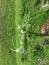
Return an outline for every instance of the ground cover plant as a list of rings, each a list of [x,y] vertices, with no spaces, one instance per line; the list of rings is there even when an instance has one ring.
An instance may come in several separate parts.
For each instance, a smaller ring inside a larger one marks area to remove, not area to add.
[[[47,33],[43,32],[46,34],[42,34],[43,29],[42,28],[43,25],[48,24],[49,24],[49,0],[6,0],[8,1],[4,0],[0,0],[0,65],[49,65],[49,26],[47,27],[48,26],[44,26],[48,28],[43,28],[45,29]]]

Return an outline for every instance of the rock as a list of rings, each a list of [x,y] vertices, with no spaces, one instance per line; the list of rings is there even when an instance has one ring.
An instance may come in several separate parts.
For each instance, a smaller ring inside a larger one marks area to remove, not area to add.
[[[43,39],[43,45],[49,44],[49,39],[45,39],[44,41]]]
[[[45,65],[45,61],[43,59],[39,58],[38,60],[38,64],[41,65]]]
[[[49,35],[49,24],[46,23],[46,24],[42,26],[41,30],[41,34],[45,35]]]

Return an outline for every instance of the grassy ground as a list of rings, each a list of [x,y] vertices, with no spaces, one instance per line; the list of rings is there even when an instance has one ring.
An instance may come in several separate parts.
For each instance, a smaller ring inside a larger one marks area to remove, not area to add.
[[[1,10],[2,9],[2,11],[3,11],[1,15],[2,15],[0,19],[0,47],[1,45],[0,50],[1,50],[0,53],[1,51],[0,56],[0,65],[15,65],[16,64],[15,60],[16,62],[16,54],[13,52],[11,52],[10,48],[13,48],[14,49],[15,44],[16,46],[15,41],[15,6],[13,5],[15,5],[13,0],[9,1],[9,0],[8,1],[4,0],[1,0],[2,4],[0,5],[2,5],[0,9],[1,12]],[[3,1],[4,1],[4,2],[3,3]],[[2,8],[5,8],[3,9]],[[4,10],[5,10],[5,11],[4,12]]]
[[[38,60],[39,58],[40,60],[40,58],[44,60],[45,64],[46,65],[48,65],[49,61],[48,62],[49,58],[49,45],[45,45],[45,46],[42,45],[42,41],[45,39],[49,39],[49,36],[43,36],[39,35],[41,32],[41,27],[43,24],[44,22],[45,24],[47,17],[48,19],[49,13],[49,7],[47,7],[43,9],[40,10],[40,7],[42,2],[44,3],[45,0],[39,1],[41,0],[37,1],[39,0],[7,0],[7,1],[5,0],[3,3],[3,0],[1,1],[0,2],[2,2],[2,4],[0,4],[0,12],[1,10],[3,11],[2,14],[0,13],[1,14],[0,17],[0,65],[39,65]],[[43,49],[35,52],[37,45],[41,45],[39,46]],[[28,55],[24,56],[25,53]],[[23,55],[24,50],[25,52],[24,54]],[[16,50],[19,49],[18,51]],[[4,12],[3,10],[4,8]]]

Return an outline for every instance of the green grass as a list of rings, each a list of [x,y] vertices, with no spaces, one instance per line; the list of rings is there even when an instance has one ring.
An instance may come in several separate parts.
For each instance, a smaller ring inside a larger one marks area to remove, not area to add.
[[[44,36],[33,34],[35,33],[40,34],[41,32],[41,27],[43,24],[44,22],[45,24],[47,17],[48,19],[49,13],[49,7],[45,8],[41,10],[40,11],[40,7],[42,1],[44,2],[46,0],[43,0],[40,2],[37,1],[39,0],[28,0],[30,1],[26,0],[7,0],[6,2],[6,0],[3,2],[1,3],[3,4],[1,8],[3,7],[4,8],[4,12],[3,13],[2,12],[3,16],[0,16],[1,17],[0,19],[4,17],[5,19],[4,21],[0,20],[0,27],[1,25],[0,32],[0,40],[1,38],[0,43],[0,65],[38,65],[38,61],[36,61],[40,58],[44,59],[44,60],[46,64],[44,65],[48,65],[49,55],[49,45],[44,46],[42,45],[42,41],[45,39],[49,39],[49,36]],[[9,49],[13,49],[17,50],[16,49],[21,47],[20,41],[23,41],[22,49],[26,49],[24,50],[28,53],[27,58],[26,58],[22,60],[22,52],[14,52],[11,50]],[[37,45],[41,45],[39,46],[43,47],[43,51],[39,52],[41,51],[38,52],[37,50],[38,53],[34,55],[35,47]],[[26,32],[22,34],[21,32],[22,29]],[[27,36],[29,36],[29,39],[27,39]],[[22,28],[18,29],[20,25],[20,27]],[[3,25],[3,29],[2,27]],[[22,36],[23,34],[23,38]]]
[[[0,59],[0,63],[1,61],[0,65],[15,65],[16,63],[16,54],[9,49],[12,48],[14,49],[15,44],[16,46],[15,41],[15,6],[13,5],[15,5],[13,0],[9,1],[10,0],[6,1],[6,0],[3,2],[1,0],[2,4],[4,4],[1,8],[3,7],[5,9],[2,9],[6,11],[3,11],[3,15],[5,15],[0,18],[3,19],[4,18],[3,22],[1,19],[0,22],[0,33],[1,31],[0,38],[0,42],[1,50],[0,48],[1,52],[0,55],[1,53]],[[14,43],[14,47],[13,45]]]

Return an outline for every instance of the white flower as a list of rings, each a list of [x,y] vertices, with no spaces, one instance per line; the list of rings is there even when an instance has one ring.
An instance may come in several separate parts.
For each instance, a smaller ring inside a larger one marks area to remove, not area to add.
[[[17,47],[16,52],[19,52],[20,50],[20,48],[18,48]]]
[[[21,30],[21,34],[24,34],[25,32],[25,30],[24,32],[22,28]]]
[[[24,32],[22,28],[21,31],[22,34]]]

